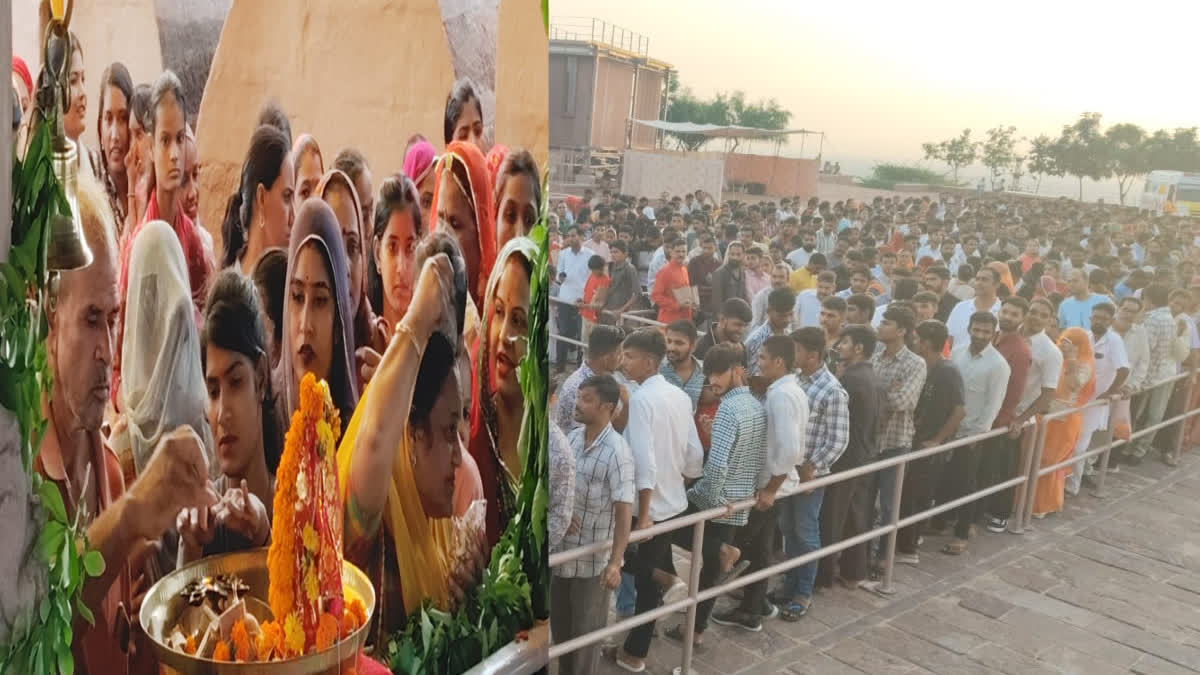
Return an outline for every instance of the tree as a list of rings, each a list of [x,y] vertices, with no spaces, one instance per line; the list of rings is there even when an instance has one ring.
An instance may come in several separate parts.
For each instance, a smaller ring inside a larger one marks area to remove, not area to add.
[[[1000,126],[990,129],[986,132],[987,140],[981,143],[981,161],[990,171],[990,180],[993,191],[997,181],[1004,172],[1012,166],[1015,156],[1015,146],[1019,139],[1015,136],[1016,126]]]
[[[1082,185],[1084,177],[1099,180],[1112,176],[1111,155],[1106,138],[1100,131],[1101,114],[1084,112],[1074,124],[1064,126],[1059,138],[1055,144],[1057,165],[1065,174],[1077,177],[1079,184],[1079,198],[1082,202]]]
[[[1120,205],[1124,205],[1126,196],[1134,177],[1143,175],[1151,169],[1145,131],[1135,124],[1121,123],[1109,127],[1104,134],[1109,149],[1110,169],[1118,181]]]
[[[1145,148],[1148,170],[1159,170],[1200,171],[1200,145],[1197,141],[1197,128],[1176,128],[1172,134],[1164,130],[1157,130],[1145,140]]]
[[[960,167],[969,166],[978,158],[978,144],[970,139],[971,129],[964,129],[960,136],[937,143],[923,143],[922,148],[925,153],[925,158],[944,162],[952,168],[954,184],[958,184],[958,171]]]
[[[713,98],[706,100],[698,99],[689,87],[681,87],[672,94],[665,120],[673,122],[687,122],[699,124],[734,125],[775,130],[785,129],[793,114],[781,106],[775,99],[747,103],[745,93],[737,90],[729,94],[718,92]],[[684,151],[697,151],[713,138],[694,134],[668,133]],[[736,150],[739,143],[736,138],[731,150]]]
[[[1063,172],[1056,161],[1056,154],[1055,141],[1046,135],[1041,135],[1031,140],[1031,146],[1028,155],[1028,166],[1029,174],[1038,178],[1035,187],[1035,193],[1039,192],[1041,180],[1044,175],[1062,176]]]

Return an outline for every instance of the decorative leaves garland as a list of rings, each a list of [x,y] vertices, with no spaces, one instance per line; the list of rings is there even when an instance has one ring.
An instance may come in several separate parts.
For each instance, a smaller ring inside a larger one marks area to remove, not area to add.
[[[74,662],[71,650],[75,613],[94,624],[94,616],[81,600],[85,578],[102,575],[105,564],[100,552],[87,549],[84,527],[79,518],[69,519],[58,487],[33,471],[34,459],[47,425],[41,409],[42,397],[50,392],[53,380],[46,353],[47,320],[41,303],[47,278],[46,255],[52,216],[71,213],[65,195],[52,170],[50,131],[53,119],[39,121],[24,160],[14,159],[13,177],[12,240],[9,262],[0,265],[0,405],[13,413],[19,424],[22,465],[29,478],[38,508],[31,513],[38,536],[34,550],[24,552],[27,564],[44,565],[48,587],[33,611],[15,622],[5,644],[0,645],[0,672],[73,674]]]

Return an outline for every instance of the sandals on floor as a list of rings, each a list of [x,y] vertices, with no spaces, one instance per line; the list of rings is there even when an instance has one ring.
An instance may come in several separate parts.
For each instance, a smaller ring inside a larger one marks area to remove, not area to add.
[[[968,549],[967,541],[955,540],[944,545],[941,550],[944,554],[957,556],[966,553]]]
[[[780,606],[780,612],[779,616],[782,620],[790,622],[797,622],[807,614],[809,610],[809,605],[801,602],[793,602]]]

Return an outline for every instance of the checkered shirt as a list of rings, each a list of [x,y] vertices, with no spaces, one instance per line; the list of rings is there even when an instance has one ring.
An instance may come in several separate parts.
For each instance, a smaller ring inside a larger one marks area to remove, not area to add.
[[[557,550],[567,550],[611,539],[614,533],[614,502],[622,502],[633,505],[635,499],[633,459],[629,448],[622,436],[613,429],[610,424],[585,448],[585,427],[579,427],[569,434],[568,439],[576,461],[576,472],[573,519],[579,525],[578,531],[565,534]],[[607,564],[610,554],[609,549],[577,559],[554,568],[554,575],[566,578],[586,578],[599,576]]]
[[[750,392],[749,387],[743,386],[731,390],[722,397],[713,424],[712,441],[703,476],[688,492],[689,500],[701,509],[714,508],[748,498],[754,494],[758,474],[765,462],[767,446],[767,410]],[[741,511],[727,516],[716,518],[714,522],[737,526],[747,524],[748,511]]]
[[[879,441],[879,449],[910,448],[915,430],[913,419],[913,414],[924,384],[927,368],[925,361],[903,345],[893,356],[888,356],[880,350],[869,360],[874,373],[886,392],[886,403],[883,410],[883,426]]]
[[[807,444],[805,460],[814,464],[818,476],[828,474],[832,465],[839,459],[848,445],[850,425],[849,416],[848,395],[840,382],[823,366],[811,375],[797,372],[797,379],[808,398],[810,414],[807,430]]]

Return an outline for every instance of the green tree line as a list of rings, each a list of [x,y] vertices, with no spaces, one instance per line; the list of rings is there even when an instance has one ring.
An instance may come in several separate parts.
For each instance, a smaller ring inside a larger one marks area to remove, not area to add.
[[[1099,180],[1114,178],[1118,181],[1120,200],[1122,206],[1136,178],[1154,170],[1174,170],[1200,172],[1200,140],[1195,127],[1149,132],[1136,124],[1120,123],[1103,128],[1100,113],[1084,112],[1075,122],[1063,126],[1057,138],[1044,134],[1031,138],[1017,135],[1016,126],[1004,125],[987,130],[983,140],[973,140],[970,128],[949,139],[921,144],[925,159],[940,161],[949,166],[956,184],[959,169],[979,162],[989,170],[993,189],[1002,176],[1012,175],[1015,188],[1023,175],[1036,179],[1034,192],[1038,192],[1043,176],[1070,176],[1078,179],[1080,201],[1084,178]]]

